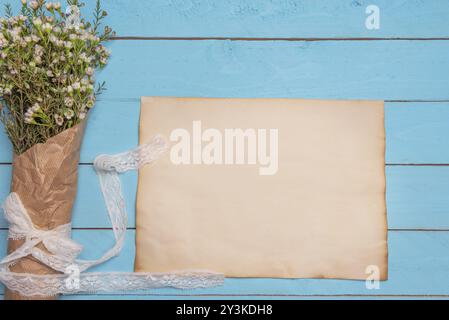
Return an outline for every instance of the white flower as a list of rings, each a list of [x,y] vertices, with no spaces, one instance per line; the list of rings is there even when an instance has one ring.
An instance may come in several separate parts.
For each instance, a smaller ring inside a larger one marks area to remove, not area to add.
[[[91,95],[87,103],[87,108],[91,109],[91,107],[92,109],[95,103],[95,96],[93,95]]]
[[[67,96],[64,100],[65,105],[68,107],[72,107],[74,102],[72,98],[68,97]]]
[[[46,73],[48,77],[53,77],[53,72],[50,70],[49,69]]]
[[[62,126],[64,121],[63,117],[58,114],[55,114],[54,116],[56,123],[58,126]]]
[[[45,49],[41,46],[37,44],[34,47],[35,54],[40,56],[41,55],[43,54],[44,50]]]
[[[65,47],[69,49],[72,48],[72,43],[68,41],[67,40],[64,44]]]
[[[77,90],[80,89],[80,83],[78,82],[76,82],[72,84],[73,89]]]
[[[79,115],[79,119],[83,120],[84,118],[85,120],[86,114],[85,112],[81,112]]]
[[[29,124],[33,122],[34,120],[35,113],[41,110],[40,105],[37,103],[35,103],[32,107],[28,108],[24,116],[24,121]]]
[[[94,73],[94,69],[92,67],[88,67],[86,70],[86,74],[89,76],[92,76]]]
[[[73,118],[75,114],[73,110],[71,109],[66,109],[68,110],[64,111],[64,115],[67,120],[69,120]]]
[[[43,27],[42,25],[44,31],[49,32],[52,30],[52,25],[49,23],[45,23],[44,25],[43,23]]]
[[[39,6],[38,2],[36,1],[31,1],[30,4],[29,4],[32,9],[36,10]]]
[[[61,3],[59,2],[55,2],[53,5],[53,7],[57,10],[61,8]]]
[[[50,2],[46,4],[46,8],[47,10],[51,10],[53,8],[53,4]]]
[[[33,20],[33,24],[37,26],[41,26],[42,24],[42,20],[39,18],[34,18]]]
[[[73,87],[69,85],[67,88],[67,92],[69,93],[73,92]]]

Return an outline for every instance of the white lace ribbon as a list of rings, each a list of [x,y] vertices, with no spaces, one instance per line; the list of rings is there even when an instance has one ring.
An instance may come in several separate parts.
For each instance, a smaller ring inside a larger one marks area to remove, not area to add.
[[[9,224],[9,239],[25,239],[24,244],[0,261],[0,279],[8,288],[25,296],[49,296],[81,292],[116,291],[126,291],[168,287],[186,289],[211,287],[221,285],[224,280],[223,274],[208,271],[196,270],[184,270],[166,273],[136,273],[110,272],[104,273],[94,272],[86,273],[85,270],[102,263],[118,255],[122,249],[126,234],[127,218],[126,206],[121,189],[119,174],[131,170],[137,170],[144,165],[155,161],[167,150],[167,144],[161,136],[156,136],[151,143],[142,145],[131,151],[115,155],[101,155],[94,160],[94,167],[100,181],[100,185],[114,233],[115,243],[102,257],[96,260],[80,260],[76,258],[82,250],[82,246],[78,244],[70,238],[71,230],[71,224],[63,225],[51,230],[40,230],[35,227],[20,199],[19,195],[13,192],[9,195],[3,205],[5,216]],[[20,259],[27,256],[31,256],[55,270],[61,274],[43,275],[10,272],[9,268]],[[46,247],[46,251],[35,246],[41,243]]]

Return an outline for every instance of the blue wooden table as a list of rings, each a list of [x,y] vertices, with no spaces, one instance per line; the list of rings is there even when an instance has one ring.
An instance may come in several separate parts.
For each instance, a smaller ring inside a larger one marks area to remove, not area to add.
[[[86,247],[82,258],[98,258],[114,241],[92,164],[96,154],[122,152],[138,144],[139,96],[250,97],[276,97],[338,99],[378,99],[386,101],[387,161],[387,201],[389,232],[389,281],[381,282],[379,290],[367,290],[363,281],[296,279],[227,279],[223,287],[188,291],[165,289],[135,293],[66,296],[62,299],[119,299],[212,298],[358,298],[449,298],[449,0],[420,1],[416,0],[167,0],[104,0],[109,15],[106,20],[117,32],[117,38],[109,44],[112,54],[110,64],[97,78],[107,81],[108,91],[102,96],[90,118],[81,156],[78,196],[74,211],[73,236]],[[124,190],[130,215],[126,244],[121,255],[96,269],[103,271],[132,271],[134,255],[136,173],[123,175]],[[0,199],[4,199],[9,191],[12,153],[10,144],[2,131],[0,135]],[[370,30],[365,27],[366,7],[373,4],[380,8],[380,29]],[[0,257],[6,253],[7,223],[0,217]],[[88,0],[86,12],[90,12],[94,1]],[[10,0],[18,8],[18,0]]]

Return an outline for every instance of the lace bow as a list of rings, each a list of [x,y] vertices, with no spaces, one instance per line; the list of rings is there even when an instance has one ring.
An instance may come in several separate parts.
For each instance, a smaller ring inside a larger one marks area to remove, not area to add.
[[[9,233],[8,238],[13,239],[26,239],[22,245],[12,253],[0,262],[1,266],[11,264],[19,259],[30,255],[46,264],[57,271],[64,272],[68,266],[74,263],[75,259],[82,250],[82,246],[70,239],[71,225],[69,224],[62,225],[52,230],[45,231],[36,229],[25,209],[17,193],[11,193],[7,198],[3,206],[6,220],[9,222]],[[35,246],[42,242],[49,253],[46,252]]]
[[[101,155],[94,160],[94,167],[100,181],[100,185],[112,226],[116,242],[102,257],[96,260],[80,260],[76,259],[83,247],[70,238],[71,228],[70,224],[63,225],[51,230],[40,230],[35,227],[20,199],[19,195],[15,193],[10,194],[3,205],[6,218],[10,225],[8,239],[25,239],[23,245],[0,261],[0,280],[10,289],[16,291],[23,296],[50,296],[67,293],[107,291],[125,291],[167,287],[181,288],[183,289],[213,287],[222,284],[224,280],[223,274],[199,270],[185,270],[167,273],[83,273],[87,269],[100,264],[120,254],[125,239],[127,222],[126,208],[121,189],[119,174],[131,170],[135,170],[158,159],[168,149],[165,140],[160,136],[156,136],[151,143],[142,145],[131,151],[115,155]],[[62,274],[40,275],[10,272],[9,267],[20,259],[29,255]],[[49,253],[37,247],[39,243],[43,244]]]

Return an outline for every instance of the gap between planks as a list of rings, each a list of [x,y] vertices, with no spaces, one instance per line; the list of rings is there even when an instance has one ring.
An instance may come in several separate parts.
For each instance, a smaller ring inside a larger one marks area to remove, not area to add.
[[[434,37],[432,38],[418,37],[356,37],[352,38],[348,37],[334,38],[324,37],[320,38],[300,37],[228,37],[178,37],[160,36],[156,37],[136,36],[118,36],[110,38],[115,41],[124,40],[135,40],[158,41],[230,41],[289,41],[296,42],[294,41],[308,42],[331,41],[445,41],[449,40],[449,37]]]
[[[449,101],[449,100],[445,99],[435,100],[411,100],[401,99],[397,99],[395,100],[383,100],[385,104],[386,103],[448,103]],[[99,102],[117,102],[121,103],[128,102],[136,102],[140,103],[140,98],[106,98],[104,99],[100,98],[96,101]],[[230,98],[228,97],[216,97],[216,96],[213,98]],[[377,100],[375,99],[359,99],[362,100]],[[210,97],[203,96],[199,98],[208,98]],[[288,99],[291,98],[295,98],[293,97],[284,97]],[[350,100],[352,99],[343,99],[346,100]],[[194,97],[199,97],[197,96],[191,96]],[[283,98],[281,97],[275,97],[278,98]],[[263,97],[266,98],[270,98],[268,97]],[[326,99],[329,100],[333,100],[331,99]],[[358,99],[354,99],[352,100],[357,100]],[[190,96],[185,96],[188,97]],[[258,97],[253,97],[256,98]],[[308,98],[311,99],[313,98]]]

